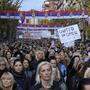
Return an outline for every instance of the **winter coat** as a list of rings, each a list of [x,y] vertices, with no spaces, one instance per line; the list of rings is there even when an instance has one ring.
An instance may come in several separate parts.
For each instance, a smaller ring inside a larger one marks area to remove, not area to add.
[[[50,90],[67,90],[65,85],[63,83],[56,81],[54,81],[52,86],[50,86],[52,87],[48,89]],[[41,83],[36,85],[35,85],[31,88],[28,90],[43,90],[42,84]],[[64,86],[65,86],[65,87],[64,88]]]
[[[17,84],[17,86],[18,90],[23,90],[25,83],[26,77],[24,72],[20,73],[18,73],[14,71],[12,73]]]
[[[15,84],[14,82],[12,90],[18,90],[16,82]],[[1,88],[0,86],[0,90],[4,90]]]
[[[26,77],[32,77],[33,72],[29,69],[27,68],[28,69],[24,69],[24,74],[25,72]]]

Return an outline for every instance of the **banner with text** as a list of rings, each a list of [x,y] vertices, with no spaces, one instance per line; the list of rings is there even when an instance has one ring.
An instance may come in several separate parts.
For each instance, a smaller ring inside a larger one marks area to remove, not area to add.
[[[64,43],[74,41],[78,39],[81,39],[79,28],[77,24],[69,26],[62,28],[58,29],[58,32],[61,43]]]

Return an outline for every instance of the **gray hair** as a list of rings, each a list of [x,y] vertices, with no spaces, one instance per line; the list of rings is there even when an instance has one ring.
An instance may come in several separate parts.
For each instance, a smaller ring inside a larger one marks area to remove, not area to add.
[[[41,66],[47,64],[51,66],[51,70],[52,70],[52,66],[51,63],[47,62],[48,61],[44,61],[40,63],[37,68],[36,75],[36,84],[34,85],[39,84],[41,83],[40,74],[40,70]],[[53,85],[53,73],[51,73],[51,78],[50,85]]]

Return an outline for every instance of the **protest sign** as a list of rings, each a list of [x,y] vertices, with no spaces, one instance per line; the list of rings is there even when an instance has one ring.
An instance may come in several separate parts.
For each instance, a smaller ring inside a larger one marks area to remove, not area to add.
[[[58,29],[58,33],[61,43],[64,43],[74,41],[78,39],[81,39],[79,28],[77,24],[75,25],[73,25],[62,28]]]

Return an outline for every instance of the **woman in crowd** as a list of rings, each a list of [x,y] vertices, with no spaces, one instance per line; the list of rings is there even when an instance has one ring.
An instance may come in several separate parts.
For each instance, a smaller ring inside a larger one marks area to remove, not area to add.
[[[12,53],[9,51],[7,52],[6,52],[5,56],[7,60],[7,61],[12,57]]]
[[[24,70],[26,77],[30,77],[31,78],[32,77],[32,73],[33,73],[30,68],[30,63],[28,59],[24,58],[23,63]]]
[[[13,67],[14,60],[18,59],[16,57],[12,57],[8,60],[9,68],[10,69],[14,68]]]
[[[65,63],[64,64],[65,58],[64,54],[63,52],[61,56],[60,53],[58,53],[55,55],[58,67],[60,74],[64,82],[65,81],[66,83],[67,73],[67,67]]]
[[[66,85],[61,76],[61,73],[58,68],[56,58],[54,57],[53,56],[50,60],[50,62],[52,66],[53,79],[55,81],[59,81],[62,89],[60,90],[66,90],[67,89]]]
[[[32,53],[33,52],[29,51],[28,52],[25,56],[25,58],[29,60],[30,62],[32,59]]]
[[[32,88],[31,90],[65,90],[67,89],[62,89],[62,88],[59,82],[58,81],[54,81],[53,79],[53,75],[52,66],[49,62],[45,61],[44,61],[40,63],[37,68],[36,75],[36,83]]]
[[[0,90],[19,90],[17,88],[17,84],[15,82],[13,75],[9,72],[4,72],[1,77],[0,79],[1,81],[1,85]]]
[[[33,75],[31,82],[32,80],[32,84],[35,84],[35,78],[37,67],[39,63],[45,61],[45,56],[44,51],[40,50],[37,50],[35,53],[35,59],[34,57],[30,63],[34,73],[33,73],[32,77]]]
[[[7,67],[4,57],[0,57],[0,78],[4,72],[8,70]]]
[[[16,59],[13,64],[13,69],[12,73],[17,84],[17,86],[18,90],[23,90],[24,88],[26,77],[25,72],[24,74],[23,66],[22,62],[18,59]]]
[[[67,81],[68,89],[70,90],[74,89],[72,90],[76,90],[77,89],[77,85],[80,78],[79,79],[78,71],[79,73],[78,68],[78,67],[80,64],[81,60],[79,56],[74,56],[71,60],[71,61],[68,67],[68,72]]]
[[[44,51],[40,50],[37,50],[35,53],[35,59],[33,59],[31,63],[34,70],[36,71],[37,67],[39,63],[45,60],[45,56]]]
[[[7,51],[4,56],[7,66],[8,70],[10,67],[9,60],[11,59],[12,55],[13,54],[9,51]]]
[[[55,57],[52,57],[50,60],[50,62],[52,66],[53,78],[53,79],[57,81],[58,80],[59,81],[61,77],[60,78],[60,73],[58,67],[57,68],[57,63]]]

